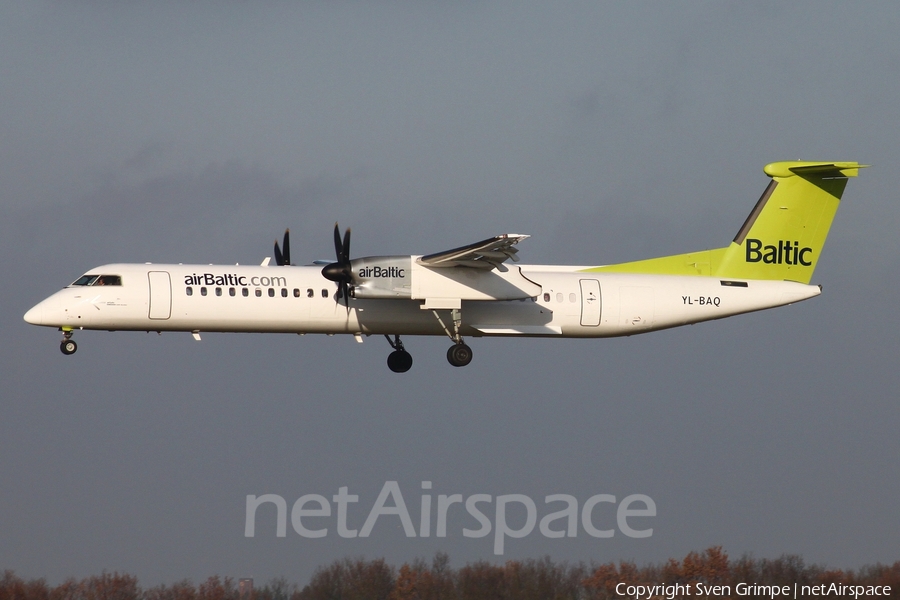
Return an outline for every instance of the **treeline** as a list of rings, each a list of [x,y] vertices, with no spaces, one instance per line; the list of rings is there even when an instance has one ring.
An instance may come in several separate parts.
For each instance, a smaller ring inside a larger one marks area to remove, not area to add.
[[[0,600],[487,600],[611,600],[626,597],[615,590],[619,584],[648,586],[692,584],[691,598],[714,597],[718,600],[760,598],[771,598],[770,593],[741,593],[736,591],[738,584],[777,585],[840,585],[891,586],[890,598],[900,598],[900,561],[888,566],[880,564],[846,571],[805,564],[801,557],[788,555],[775,559],[757,559],[747,556],[732,561],[719,546],[700,552],[692,552],[681,560],[670,559],[667,563],[639,567],[631,561],[596,565],[553,563],[550,559],[514,561],[499,565],[481,561],[453,569],[446,554],[438,553],[430,563],[420,560],[395,568],[383,560],[343,559],[316,570],[308,584],[302,587],[283,578],[273,580],[250,591],[242,590],[235,579],[215,576],[198,585],[186,581],[142,589],[136,577],[126,574],[106,573],[81,580],[70,579],[57,586],[50,586],[42,579],[26,581],[7,570],[0,582]],[[730,594],[695,595],[696,584],[701,582],[706,586],[726,586]],[[666,593],[658,587],[654,598],[666,598]]]

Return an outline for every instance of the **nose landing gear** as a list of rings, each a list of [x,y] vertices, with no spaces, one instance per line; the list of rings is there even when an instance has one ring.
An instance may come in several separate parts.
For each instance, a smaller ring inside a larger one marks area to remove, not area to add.
[[[75,341],[71,339],[72,337],[72,331],[63,331],[64,338],[60,344],[60,348],[61,352],[65,355],[70,355],[74,354],[77,350],[77,345]]]

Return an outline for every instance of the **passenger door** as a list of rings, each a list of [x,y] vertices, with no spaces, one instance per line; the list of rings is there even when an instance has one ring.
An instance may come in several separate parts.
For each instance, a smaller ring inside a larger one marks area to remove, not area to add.
[[[581,325],[594,327],[599,326],[601,317],[601,310],[602,306],[599,281],[592,279],[580,279],[581,297]]]
[[[149,309],[149,318],[155,320],[162,320],[169,319],[171,315],[171,308],[172,296],[171,281],[169,273],[164,271],[148,271],[150,296]]]

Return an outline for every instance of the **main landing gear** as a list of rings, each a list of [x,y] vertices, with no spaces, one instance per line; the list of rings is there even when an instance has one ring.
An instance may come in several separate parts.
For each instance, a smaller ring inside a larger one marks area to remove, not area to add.
[[[413,360],[411,355],[405,349],[399,335],[395,335],[393,341],[387,334],[385,336],[394,351],[390,353],[387,359],[387,363],[389,368],[392,372],[399,373],[407,372],[411,368]]]
[[[447,358],[450,364],[455,367],[460,367],[468,365],[471,362],[473,354],[471,348],[460,340],[460,342],[455,344],[448,349],[447,354]]]
[[[471,362],[473,355],[471,348],[464,343],[460,334],[461,318],[461,310],[452,308],[450,314],[452,323],[452,332],[444,322],[437,310],[432,311],[447,335],[455,344],[448,349],[447,358],[450,364],[455,367],[462,367],[467,365]]]
[[[405,349],[399,335],[395,335],[392,340],[390,336],[384,335],[394,351],[388,355],[387,364],[391,371],[397,373],[403,373],[409,371],[413,362],[412,356]],[[449,348],[447,352],[447,358],[449,363],[455,367],[460,367],[468,365],[471,362],[473,354],[471,348],[460,340],[460,341]]]
[[[61,352],[65,355],[70,355],[74,354],[77,350],[77,345],[75,341],[71,339],[73,334],[73,331],[64,331],[63,334],[64,338],[60,344],[60,348]]]
[[[460,334],[461,314],[459,309],[450,309],[451,322],[449,327],[444,321],[436,309],[432,311],[445,332],[454,343],[447,351],[447,360],[453,367],[462,367],[468,365],[473,357],[472,349],[465,344]],[[384,335],[394,350],[388,357],[387,364],[391,371],[399,373],[408,371],[412,365],[412,356],[405,350],[399,335],[394,335],[392,340],[390,336]]]

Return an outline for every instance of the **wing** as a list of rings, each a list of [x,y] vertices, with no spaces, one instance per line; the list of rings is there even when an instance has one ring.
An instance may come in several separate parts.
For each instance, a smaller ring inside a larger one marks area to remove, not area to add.
[[[529,237],[528,235],[512,234],[504,234],[465,246],[417,258],[417,262],[430,267],[455,267],[459,266],[489,270],[497,267],[509,258],[516,262],[520,259],[516,256],[518,249],[514,247],[518,242]]]

